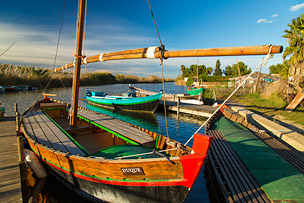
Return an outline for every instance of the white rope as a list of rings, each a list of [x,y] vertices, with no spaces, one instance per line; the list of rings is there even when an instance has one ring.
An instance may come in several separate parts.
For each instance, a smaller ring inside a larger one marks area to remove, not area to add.
[[[273,46],[271,45],[269,49],[269,51],[266,57],[262,61],[242,82],[228,97],[214,112],[200,127],[189,139],[185,144],[185,146],[189,143],[196,133],[198,133],[211,119],[222,107],[233,95],[247,80],[260,66],[264,63],[266,64],[268,61],[272,56],[271,51]]]
[[[146,56],[147,56],[148,59],[155,59],[155,51],[157,47],[158,46],[154,46],[152,47],[148,47]]]
[[[103,61],[103,57],[104,53],[101,53],[99,57],[99,61]]]

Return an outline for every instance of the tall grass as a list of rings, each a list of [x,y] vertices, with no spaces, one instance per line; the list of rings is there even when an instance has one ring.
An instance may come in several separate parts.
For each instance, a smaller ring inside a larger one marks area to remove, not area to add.
[[[304,108],[303,108],[299,106],[294,110],[291,112],[285,110],[285,109],[288,104],[278,92],[274,92],[274,93],[267,97],[263,97],[263,96],[256,93],[254,94],[247,94],[240,96],[235,97],[232,99],[241,103],[245,106],[246,109],[253,111],[259,114],[264,115],[271,119],[271,118],[275,121],[275,117],[278,115],[282,116],[287,120],[291,121],[291,122],[300,124],[300,125],[304,126]]]
[[[257,93],[251,94],[246,94],[242,96],[239,96],[235,98],[234,99],[241,102],[242,104],[266,108],[270,108],[283,109],[285,108],[287,104],[278,92],[274,92],[274,93],[267,97],[263,97],[263,96]]]
[[[73,74],[70,72],[59,72],[53,73],[50,69],[42,68],[38,68],[34,66],[18,66],[0,63],[0,86],[7,85],[17,85],[21,84],[30,85],[43,89],[51,80],[49,87],[55,87],[55,88],[64,86],[67,87],[71,87],[73,80]],[[113,74],[105,72],[90,72],[81,74],[80,79],[80,85],[87,86],[100,85],[120,83],[124,84],[133,83],[161,83],[161,78],[157,76],[149,76],[145,78],[133,75],[125,75],[117,74],[114,76]],[[173,81],[173,79],[165,79],[166,82]]]

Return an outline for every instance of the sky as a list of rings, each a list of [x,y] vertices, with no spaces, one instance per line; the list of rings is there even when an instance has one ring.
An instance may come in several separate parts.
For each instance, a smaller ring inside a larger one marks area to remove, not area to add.
[[[167,50],[184,50],[189,49],[246,46],[272,44],[287,47],[288,43],[282,36],[290,23],[304,12],[304,1],[292,0],[257,0],[253,1],[235,0],[231,1],[223,0],[150,0],[151,5],[161,39]],[[4,64],[25,65],[49,68],[53,68],[61,21],[63,14],[64,0],[41,1],[35,0],[28,1],[27,0],[1,1],[0,14],[0,54],[8,48],[11,44],[16,42],[9,50],[0,57],[0,63]],[[89,56],[105,53],[160,45],[148,4],[146,0],[132,0],[128,1],[118,0],[88,0],[87,7],[84,55]],[[101,71],[110,72],[114,74],[128,74],[144,76],[154,75],[161,76],[161,67],[158,59],[140,59],[136,60],[110,61],[88,64],[86,70],[90,72]],[[215,68],[216,60],[220,59],[222,71],[228,65],[235,64],[236,60],[244,62],[249,68],[254,69],[261,61],[264,56],[231,56],[227,57],[172,58],[164,61],[164,71],[165,77],[176,78],[180,71],[181,64],[189,67],[193,64],[203,64],[209,67]],[[77,0],[66,0],[58,53],[55,68],[74,61],[77,8],[78,4]],[[276,54],[261,71],[265,73],[269,72],[268,66],[282,63],[282,54]]]

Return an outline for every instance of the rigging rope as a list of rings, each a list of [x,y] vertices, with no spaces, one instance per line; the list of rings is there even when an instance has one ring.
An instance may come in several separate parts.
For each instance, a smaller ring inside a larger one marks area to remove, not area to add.
[[[153,20],[155,26],[158,36],[159,40],[161,45],[163,45],[161,39],[157,26],[153,13],[149,0],[147,0],[150,10]]]
[[[247,80],[258,68],[264,64],[265,65],[266,65],[269,59],[272,58],[271,50],[272,50],[273,45],[271,45],[269,49],[269,51],[267,55],[255,69],[242,81],[239,85],[227,98],[214,112],[200,127],[189,139],[184,145],[185,146],[189,143],[196,133],[198,133],[211,119],[222,107],[233,95]]]
[[[164,53],[166,50],[165,51],[165,46],[162,42],[157,26],[153,13],[149,0],[147,0],[151,13],[155,27],[155,28],[157,32],[161,47],[160,45],[159,49],[161,56],[159,57],[160,61],[161,68],[162,72],[162,80],[163,92],[164,106],[165,120],[166,132],[168,139],[169,137],[168,127],[167,120],[166,103],[165,87],[164,84],[164,78],[163,63],[163,59],[167,59],[168,58],[164,57]]]
[[[17,41],[14,42],[4,51],[0,54],[0,57],[6,53],[16,42]]]

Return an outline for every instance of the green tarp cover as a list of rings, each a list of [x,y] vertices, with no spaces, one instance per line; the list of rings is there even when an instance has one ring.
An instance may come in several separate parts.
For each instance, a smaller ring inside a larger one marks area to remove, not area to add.
[[[187,93],[191,95],[189,96],[193,96],[198,95],[202,92],[203,94],[203,86],[202,88],[196,89],[197,88],[192,88],[189,90],[187,90]]]
[[[152,152],[153,150],[153,148],[149,148],[138,145],[117,145],[109,147],[108,147],[92,154],[92,156],[100,157],[104,157],[109,159],[113,159],[118,157],[127,156],[145,153]],[[129,157],[129,159],[136,159],[140,157],[144,158],[148,158],[150,157],[149,153],[148,155],[141,155],[137,156]],[[153,158],[162,157],[156,154],[154,154],[150,156]]]
[[[238,155],[250,171],[272,201],[279,201],[292,200],[296,202],[304,202],[304,175],[297,170],[272,149],[267,146],[264,142],[260,140],[246,128],[240,124],[229,120],[222,116],[213,126],[213,130],[220,130],[234,150]]]

